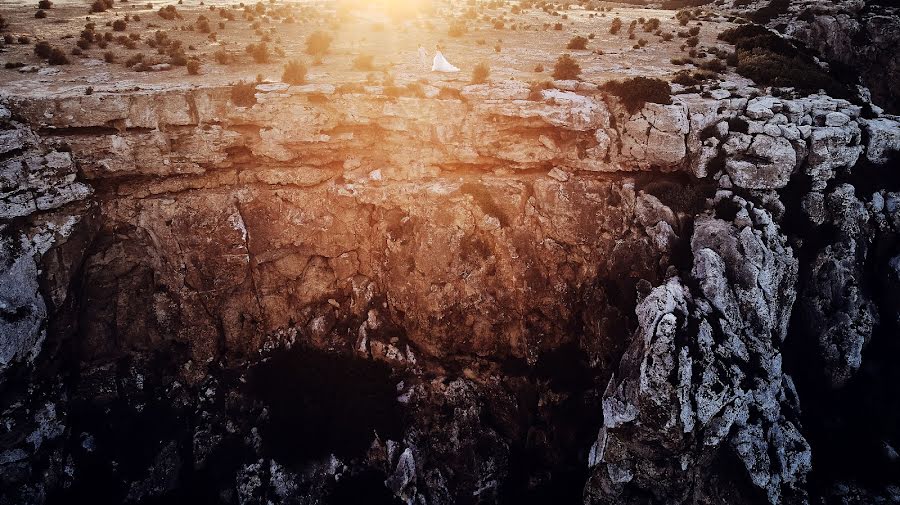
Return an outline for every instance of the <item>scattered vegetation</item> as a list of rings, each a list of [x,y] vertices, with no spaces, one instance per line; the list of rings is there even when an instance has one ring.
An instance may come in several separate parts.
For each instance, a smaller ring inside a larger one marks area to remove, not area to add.
[[[45,41],[39,41],[34,48],[34,52],[38,57],[47,61],[51,65],[64,65],[69,63],[68,57],[66,55],[61,49],[51,46],[49,42]]]
[[[620,98],[627,111],[632,115],[640,110],[647,102],[661,104],[671,104],[671,88],[668,82],[658,79],[639,76],[621,81],[609,81],[600,88]]]
[[[803,94],[825,90],[829,95],[842,98],[852,98],[854,94],[848,85],[840,82],[819,66],[811,56],[802,52],[785,39],[761,26],[749,24],[723,31],[717,38],[735,45],[736,49],[735,57],[737,73],[765,86],[792,87]]]

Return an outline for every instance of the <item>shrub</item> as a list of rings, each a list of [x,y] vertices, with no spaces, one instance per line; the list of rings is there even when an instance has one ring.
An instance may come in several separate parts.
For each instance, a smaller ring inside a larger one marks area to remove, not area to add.
[[[47,13],[43,10],[37,10],[35,13],[34,17],[37,19],[43,19],[47,17]]]
[[[125,63],[125,66],[129,68],[139,64],[143,61],[144,57],[143,53],[137,53],[129,58]]]
[[[246,83],[241,81],[231,87],[231,100],[235,105],[243,107],[248,107],[258,103],[255,96],[256,92],[254,84]]]
[[[454,22],[449,26],[448,31],[448,36],[453,37],[461,37],[465,32],[466,34],[467,29],[465,24],[461,22]]]
[[[618,34],[622,27],[623,23],[621,19],[617,17],[612,20],[612,22],[610,28],[610,34],[614,35]]]
[[[490,75],[490,67],[485,63],[483,62],[476,65],[473,70],[472,79],[472,84],[481,84],[485,83],[488,79]]]
[[[556,23],[554,26],[554,30],[559,31],[560,31],[563,29],[563,25],[560,23]]]
[[[113,30],[118,32],[125,31],[127,28],[127,24],[124,20],[118,19],[113,22],[112,25]]]
[[[712,72],[719,73],[726,71],[726,66],[721,60],[716,59],[712,60],[703,62],[699,65],[699,68]]]
[[[573,50],[585,50],[588,42],[588,39],[582,36],[576,36],[571,39],[567,45],[566,49]]]
[[[97,13],[104,12],[109,9],[113,8],[113,4],[112,0],[95,0],[91,5],[90,9],[90,13]]]
[[[116,55],[112,51],[108,51],[104,53],[104,61],[108,63],[114,63],[116,60]]]
[[[196,58],[188,59],[186,66],[189,75],[195,75],[199,74],[199,72],[201,65],[200,61]]]
[[[68,58],[62,50],[58,48],[52,48],[48,57],[47,58],[47,62],[51,65],[64,65],[69,64]]]
[[[173,20],[177,18],[181,19],[182,17],[175,7],[171,5],[160,8],[157,13],[160,17],[166,20]]]
[[[306,40],[306,53],[313,56],[320,57],[327,53],[330,47],[332,40],[332,36],[322,30],[317,30],[308,36]]]
[[[542,81],[540,82],[533,82],[529,87],[529,94],[528,99],[532,101],[540,101],[543,99],[542,90],[553,89],[553,84],[549,81]]]
[[[36,43],[33,50],[36,56],[40,58],[45,59],[49,57],[52,47],[49,42],[45,41],[40,41]]]
[[[622,81],[611,81],[603,85],[601,89],[619,97],[628,112],[633,114],[640,110],[648,102],[662,104],[671,104],[671,88],[668,82],[659,79],[640,76]]]
[[[304,84],[306,82],[307,68],[303,62],[299,60],[290,60],[284,67],[282,77],[282,81],[289,84],[294,85]]]
[[[43,10],[47,10],[49,9],[53,6],[53,2],[50,0],[40,0],[38,3],[38,8]]]
[[[352,68],[355,70],[364,71],[370,71],[374,70],[374,59],[373,55],[369,54],[361,54],[354,59]]]
[[[213,54],[214,58],[216,62],[222,65],[228,65],[233,63],[234,59],[232,55],[224,49],[220,49]]]
[[[562,54],[557,60],[553,72],[553,78],[557,80],[570,80],[577,79],[581,73],[581,67],[569,54]]]
[[[727,57],[730,62],[736,62],[736,72],[765,86],[793,87],[802,93],[815,92],[823,88],[829,95],[840,98],[852,98],[854,94],[852,87],[839,81],[820,67],[811,56],[803,53],[786,40],[758,25],[743,25],[721,32],[719,39],[734,44],[737,49],[734,57]]]
[[[246,48],[246,52],[251,55],[251,56],[256,63],[268,63],[270,60],[270,56],[268,46],[263,41],[258,44],[249,44]]]
[[[543,65],[541,64],[535,65],[534,72],[539,73],[545,72],[544,71],[545,69]]]
[[[651,18],[645,23],[644,28],[645,32],[652,32],[658,29],[661,23],[658,18]]]

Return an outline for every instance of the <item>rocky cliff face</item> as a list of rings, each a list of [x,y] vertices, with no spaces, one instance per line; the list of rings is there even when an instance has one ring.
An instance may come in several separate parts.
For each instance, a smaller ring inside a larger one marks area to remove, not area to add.
[[[861,435],[853,430],[879,402],[896,397],[896,386],[877,382],[897,349],[890,337],[900,314],[888,292],[898,288],[900,197],[894,184],[900,125],[896,117],[862,118],[860,107],[822,95],[783,100],[738,83],[674,97],[672,105],[648,104],[634,115],[594,86],[565,81],[538,96],[512,81],[454,92],[425,87],[422,97],[396,96],[384,88],[259,85],[251,106],[234,105],[229,88],[164,89],[112,94],[6,97],[2,133],[2,384],[5,408],[0,465],[3,503],[68,502],[89,497],[110,502],[214,500],[229,503],[445,503],[547,501],[598,503],[801,503],[815,497],[897,500],[895,480],[882,476],[867,480],[841,462],[844,451],[824,435],[835,423],[862,442],[855,456],[886,458],[883,468],[896,468],[897,415]],[[827,399],[868,385],[873,400],[849,414]]]

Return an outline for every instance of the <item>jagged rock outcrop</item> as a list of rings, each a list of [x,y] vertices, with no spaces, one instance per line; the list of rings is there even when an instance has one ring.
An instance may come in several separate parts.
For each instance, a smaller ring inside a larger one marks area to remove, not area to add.
[[[771,503],[792,503],[803,498],[805,477],[811,468],[809,447],[799,430],[799,406],[791,380],[782,369],[780,349],[786,336],[797,273],[797,262],[769,212],[723,191],[715,204],[736,206],[736,216],[728,221],[709,214],[698,218],[691,242],[694,264],[688,282],[675,277],[653,290],[638,306],[639,330],[604,394],[604,423],[591,454],[592,476],[585,493],[590,503],[688,503],[725,495],[728,503],[755,503],[754,494],[740,495],[741,484],[719,471],[732,459],[744,467],[744,478],[760,489]]]
[[[900,144],[900,122],[893,116],[864,119],[861,107],[820,95],[778,99],[746,84],[724,83],[713,91],[675,95],[670,105],[647,104],[635,114],[588,83],[560,82],[536,96],[522,82],[508,81],[397,97],[377,87],[258,85],[253,106],[235,106],[226,87],[10,97],[2,139],[2,294],[0,368],[10,403],[1,450],[2,498],[15,503],[84,498],[102,481],[104,499],[135,502],[188,496],[233,503],[320,503],[360,491],[373,501],[442,504],[548,497],[593,503],[803,503],[815,453],[802,422],[803,399],[782,363],[790,332],[818,335],[809,348],[833,388],[842,388],[857,375],[885,320],[896,321],[900,312],[872,293],[900,285],[900,273],[873,283],[871,268],[896,274],[900,199],[890,188],[863,195],[852,179],[892,160]]]

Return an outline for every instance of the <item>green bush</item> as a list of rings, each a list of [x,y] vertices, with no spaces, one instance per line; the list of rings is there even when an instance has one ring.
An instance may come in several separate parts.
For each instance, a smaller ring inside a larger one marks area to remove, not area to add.
[[[557,80],[573,80],[578,78],[581,73],[581,67],[569,54],[563,54],[556,61],[553,72],[553,78]]]
[[[671,88],[669,83],[660,79],[643,77],[640,76],[622,81],[610,81],[603,85],[601,89],[619,97],[628,112],[633,114],[640,110],[646,102],[661,104],[671,104]]]

